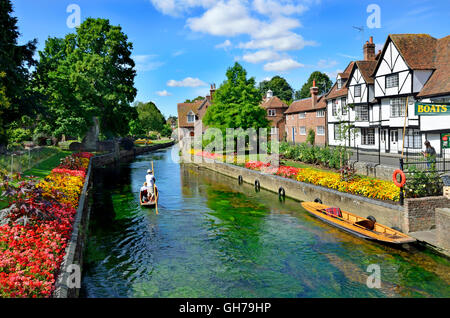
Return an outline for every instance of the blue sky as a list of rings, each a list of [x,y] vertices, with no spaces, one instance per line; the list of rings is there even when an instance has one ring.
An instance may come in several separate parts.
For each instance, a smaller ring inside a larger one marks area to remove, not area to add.
[[[276,75],[284,76],[295,90],[299,89],[307,79],[310,73],[316,70],[328,73],[333,81],[337,72],[342,71],[351,59],[362,59],[362,43],[372,35],[379,49],[389,33],[427,33],[437,38],[448,35],[450,28],[450,1],[439,0],[377,1],[352,0],[348,1],[324,0],[95,0],[12,0],[15,11],[14,15],[18,17],[22,43],[34,38],[38,38],[38,49],[43,49],[47,37],[62,37],[75,30],[68,27],[66,21],[70,14],[65,11],[70,4],[77,4],[81,10],[81,20],[90,17],[108,18],[112,24],[120,25],[134,46],[133,55],[137,64],[137,76],[135,82],[138,93],[136,101],[154,101],[165,115],[176,115],[177,103],[207,94],[211,83],[216,83],[217,87],[224,81],[226,69],[239,61],[258,82]],[[369,4],[376,4],[380,9],[380,28],[368,28],[367,19],[374,11],[366,12]],[[364,27],[364,38],[353,26]]]

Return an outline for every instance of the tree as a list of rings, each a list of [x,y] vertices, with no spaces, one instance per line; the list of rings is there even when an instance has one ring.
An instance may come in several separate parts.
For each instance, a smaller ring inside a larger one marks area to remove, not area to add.
[[[134,79],[136,75],[135,64],[131,57],[132,44],[119,26],[112,26],[107,19],[96,19],[88,18],[76,29],[76,33],[67,34],[64,39],[56,38],[49,38],[43,51],[39,52],[40,60],[35,72],[35,83],[39,92],[45,95],[45,105],[46,109],[43,120],[52,127],[54,135],[59,136],[66,134],[79,137],[83,136],[92,123],[92,119],[95,115],[99,120],[102,135],[109,137],[115,135],[125,135],[130,131],[129,122],[134,114],[130,104],[136,96],[136,90],[134,86]]]
[[[138,123],[142,129],[145,134],[147,134],[151,131],[155,131],[160,132],[163,130],[166,121],[163,115],[154,103],[152,102],[145,103],[141,102],[137,102],[134,106],[135,106],[137,112],[138,118]]]
[[[192,100],[186,99],[184,103],[193,103],[199,100],[201,100],[205,99],[205,97],[200,96],[196,97],[196,98]]]
[[[311,88],[313,84],[314,79],[319,90],[319,95],[323,94],[329,91],[332,85],[332,82],[326,74],[318,71],[316,71],[311,74],[306,83],[302,86],[301,90],[295,92],[295,99],[299,100],[300,99],[311,97],[310,88]]]
[[[294,90],[292,88],[284,78],[279,76],[275,76],[269,81],[266,80],[259,83],[259,90],[262,96],[265,96],[268,90],[272,90],[274,96],[276,96],[282,100],[287,102],[291,102],[294,94]]]
[[[255,78],[247,79],[247,72],[237,61],[234,66],[229,68],[226,73],[227,78],[217,90],[216,90],[212,104],[208,109],[203,119],[203,123],[208,126],[221,129],[224,135],[226,128],[241,128],[245,130],[249,128],[253,128],[257,130],[260,128],[268,128],[269,123],[266,117],[266,111],[259,105],[261,101],[261,96],[259,91],[255,86]]]
[[[28,68],[35,64],[33,57],[37,41],[35,40],[29,42],[24,45],[18,45],[17,40],[20,35],[17,26],[17,18],[12,17],[12,5],[10,0],[2,0],[0,3],[0,75],[0,114],[1,118],[0,143],[7,143],[7,138],[5,131],[8,126],[23,115],[31,113],[35,102],[32,92],[28,88],[30,74]]]

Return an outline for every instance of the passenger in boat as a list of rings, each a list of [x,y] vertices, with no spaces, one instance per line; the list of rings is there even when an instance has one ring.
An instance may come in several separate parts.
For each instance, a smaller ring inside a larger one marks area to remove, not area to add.
[[[426,148],[424,152],[422,152],[423,156],[427,159],[427,166],[429,169],[433,165],[434,168],[436,164],[436,153],[435,148],[431,146],[430,142],[427,139],[424,144]]]
[[[154,187],[156,180],[156,179],[153,174],[153,172],[150,168],[148,171],[147,169],[146,181],[147,185],[147,189],[149,196],[149,200],[154,200],[154,195],[155,195],[154,191],[155,187]]]
[[[143,186],[141,187],[140,191],[142,195],[142,201],[143,203],[148,202],[148,195],[147,182],[144,182]]]

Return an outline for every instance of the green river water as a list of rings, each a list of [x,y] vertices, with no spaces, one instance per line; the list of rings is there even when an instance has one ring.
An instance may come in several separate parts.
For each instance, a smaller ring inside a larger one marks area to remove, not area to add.
[[[89,234],[83,269],[82,296],[87,297],[450,297],[450,261],[429,251],[416,247],[406,250],[398,249],[359,239],[332,227],[309,215],[298,202],[290,199],[280,202],[276,194],[262,190],[257,193],[251,185],[238,185],[237,180],[187,164],[176,163],[171,158],[171,148],[136,157],[134,161],[95,170]],[[139,206],[139,190],[152,160],[155,165],[157,182],[160,192],[159,216],[153,210]],[[369,288],[366,283],[371,272],[366,271],[370,264],[380,265],[381,274],[381,288]]]

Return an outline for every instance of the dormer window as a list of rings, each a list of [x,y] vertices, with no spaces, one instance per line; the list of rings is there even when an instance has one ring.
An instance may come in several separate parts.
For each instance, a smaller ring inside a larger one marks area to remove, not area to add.
[[[398,87],[399,83],[399,78],[398,74],[391,74],[386,76],[386,88]]]
[[[337,89],[341,89],[342,88],[342,84],[343,82],[341,78],[337,79]]]
[[[187,115],[187,123],[194,123],[195,121],[195,115],[191,110]]]

